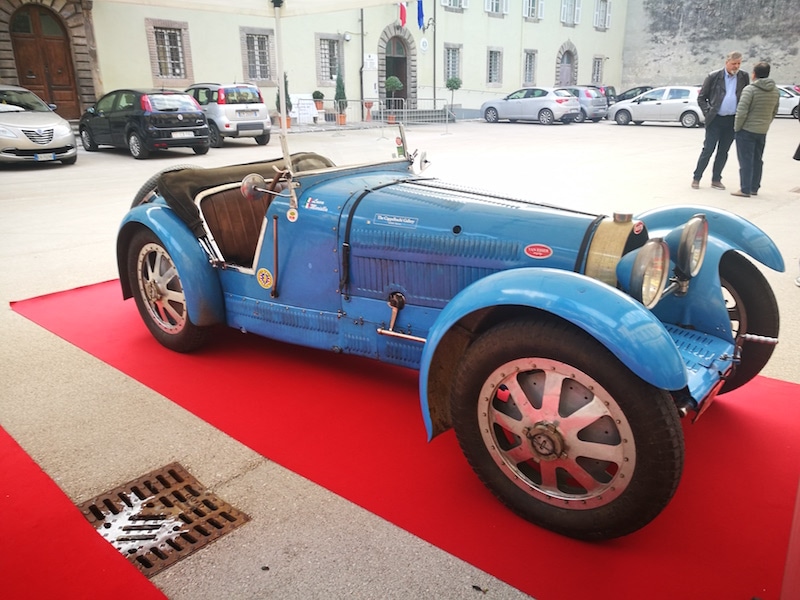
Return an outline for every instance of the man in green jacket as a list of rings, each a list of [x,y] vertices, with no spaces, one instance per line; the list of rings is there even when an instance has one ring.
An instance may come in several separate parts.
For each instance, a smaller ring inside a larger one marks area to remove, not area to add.
[[[760,62],[753,68],[752,83],[744,88],[735,115],[734,127],[740,178],[740,189],[731,195],[739,197],[748,197],[757,195],[761,182],[763,166],[763,156],[767,132],[777,112],[779,103],[779,92],[773,80],[769,78],[770,70],[770,63]]]

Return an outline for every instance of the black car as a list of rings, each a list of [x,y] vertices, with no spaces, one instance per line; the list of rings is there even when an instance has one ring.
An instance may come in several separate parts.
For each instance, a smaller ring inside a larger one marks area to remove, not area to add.
[[[173,148],[192,148],[197,155],[206,154],[209,149],[209,131],[206,118],[196,101],[190,95],[183,92],[170,90],[119,89],[106,94],[84,112],[80,120],[79,129],[83,147],[90,152],[96,151],[100,145],[127,148],[135,159],[146,159],[152,151]]]
[[[637,86],[629,89],[623,92],[616,97],[616,101],[619,102],[626,100],[629,100],[639,95],[654,89],[654,86],[645,85],[643,86]]]

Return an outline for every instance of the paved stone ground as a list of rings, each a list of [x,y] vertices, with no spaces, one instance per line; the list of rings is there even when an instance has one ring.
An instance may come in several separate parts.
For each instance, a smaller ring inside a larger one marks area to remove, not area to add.
[[[157,575],[153,580],[171,599],[268,598],[473,598],[472,584],[489,590],[487,597],[505,599],[525,598],[524,594],[267,460],[152,391],[12,312],[8,302],[116,278],[115,241],[117,227],[139,186],[155,172],[170,165],[186,163],[207,167],[260,160],[280,154],[277,136],[266,148],[238,139],[199,157],[188,151],[167,152],[141,162],[118,150],[79,154],[77,165],[0,166],[0,381],[0,422],[77,504],[176,459],[224,499],[253,516],[252,522]],[[756,223],[777,241],[788,267],[787,273],[765,273],[778,297],[783,317],[781,341],[764,375],[800,383],[797,365],[800,330],[797,320],[800,288],[794,286],[800,251],[797,214],[800,207],[800,163],[790,159],[800,138],[797,121],[778,119],[768,137],[764,185],[758,198],[741,199],[710,188],[708,176],[699,191],[690,189],[691,174],[702,144],[703,130],[669,125],[620,126],[606,122],[579,125],[489,124],[477,121],[408,128],[409,146],[426,151],[432,163],[426,174],[501,192],[598,212],[636,212],[659,205],[693,203],[727,208]],[[344,164],[364,145],[374,145],[376,155],[392,150],[388,130],[333,130],[289,134],[292,150],[313,149]],[[737,187],[737,162],[733,154],[722,179],[731,191]],[[278,565],[265,580],[258,568],[265,555]],[[145,446],[131,431],[147,431],[148,442]]]

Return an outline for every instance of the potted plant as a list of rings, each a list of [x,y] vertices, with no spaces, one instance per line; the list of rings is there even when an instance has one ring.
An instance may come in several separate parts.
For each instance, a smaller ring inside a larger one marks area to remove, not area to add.
[[[385,86],[386,93],[390,96],[391,99],[388,104],[389,109],[392,110],[396,109],[396,104],[394,96],[396,92],[403,89],[403,84],[397,76],[392,75],[387,78],[386,77]],[[390,113],[388,116],[388,122],[393,123],[395,122],[395,115]]]
[[[286,118],[286,127],[289,128],[290,126],[291,118],[288,116],[292,109],[292,105],[289,93],[288,86],[288,76],[286,72],[284,72],[284,93],[287,113]],[[280,120],[281,113],[280,98],[280,93],[278,90],[276,93],[276,106]]]
[[[316,90],[312,93],[312,97],[315,103],[316,108],[318,111],[323,109],[323,103],[324,95],[320,90]]]
[[[447,89],[451,91],[451,108],[450,112],[452,115],[452,108],[454,100],[454,91],[460,89],[462,84],[462,80],[458,77],[450,77],[446,82]],[[449,116],[448,114],[447,120],[449,120]]]
[[[336,79],[336,89],[334,98],[336,109],[338,113],[338,123],[341,125],[345,124],[346,120],[346,116],[345,112],[347,108],[348,101],[347,101],[341,69],[339,69]]]

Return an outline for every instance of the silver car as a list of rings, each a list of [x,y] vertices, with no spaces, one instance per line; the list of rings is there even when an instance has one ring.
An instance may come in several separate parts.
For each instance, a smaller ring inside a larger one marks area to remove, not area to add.
[[[638,125],[646,121],[673,122],[678,122],[683,126],[689,128],[697,126],[704,122],[704,116],[697,102],[699,88],[695,86],[668,86],[655,88],[631,99],[615,103],[610,107],[608,116],[609,120],[613,119],[618,125],[626,125],[632,122]]]
[[[265,145],[269,142],[271,133],[271,122],[268,110],[258,87],[250,84],[197,83],[185,90],[196,99],[208,120],[210,146],[217,148],[221,147],[225,138],[253,137],[258,145]]]
[[[608,110],[608,103],[606,98],[598,88],[583,86],[568,86],[565,89],[574,95],[579,100],[580,106],[580,115],[574,120],[580,123],[590,120],[593,122],[598,122],[607,116]]]
[[[795,86],[789,85],[777,85],[780,95],[779,102],[778,115],[790,115],[795,119],[800,118],[798,114],[800,110],[800,92],[795,90]]]
[[[481,113],[487,122],[494,123],[500,120],[508,120],[513,122],[518,120],[531,121],[537,121],[542,124],[549,125],[557,121],[565,123],[570,123],[578,119],[580,115],[580,104],[577,98],[564,88],[546,88],[532,87],[520,89],[502,98],[485,102],[481,108]]]
[[[0,162],[10,163],[59,161],[65,165],[74,164],[77,159],[77,144],[70,123],[54,112],[56,105],[48,105],[32,92],[22,87],[7,85],[0,85]]]

